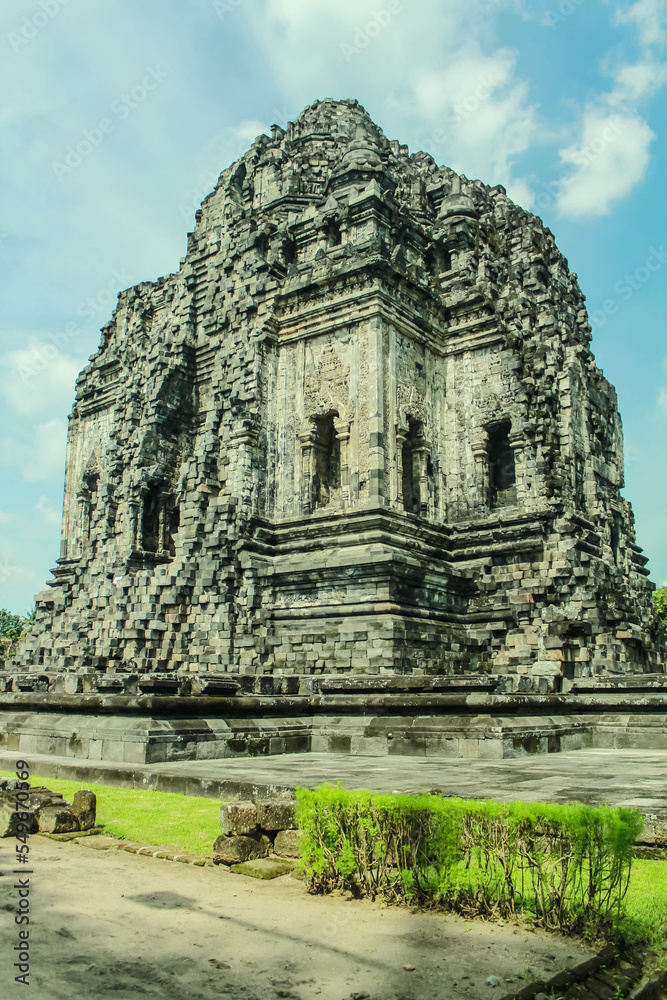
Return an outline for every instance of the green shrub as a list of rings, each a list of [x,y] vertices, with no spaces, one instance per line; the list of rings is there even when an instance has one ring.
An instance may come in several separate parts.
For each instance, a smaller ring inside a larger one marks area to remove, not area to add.
[[[298,824],[304,835],[301,851],[311,892],[328,892],[339,888],[388,901],[440,907],[469,916],[481,915],[509,918],[521,912],[538,926],[567,932],[602,931],[619,915],[629,880],[633,845],[643,823],[640,812],[631,809],[517,802],[505,803],[442,798],[430,795],[380,795],[325,785],[313,791],[297,788]]]
[[[667,635],[667,585],[654,591],[652,596],[655,603],[658,617],[663,626],[663,627]]]
[[[29,633],[34,623],[35,609],[24,616],[14,614],[5,609],[0,609],[0,654],[10,658],[15,654],[18,641]]]

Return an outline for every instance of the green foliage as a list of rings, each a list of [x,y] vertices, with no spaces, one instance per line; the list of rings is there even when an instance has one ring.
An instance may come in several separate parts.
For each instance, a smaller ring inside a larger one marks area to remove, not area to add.
[[[5,609],[0,609],[0,637],[8,639],[12,642],[17,641],[22,635],[25,625],[25,620],[22,616],[11,613]]]
[[[5,609],[0,609],[0,657],[3,655],[10,658],[15,654],[17,642],[30,631],[34,622],[35,610],[23,616],[12,613]]]
[[[43,785],[62,794],[69,802],[77,789],[88,788],[97,794],[97,820],[99,825],[103,825],[107,834],[122,839],[193,853],[212,854],[214,840],[219,834],[219,800],[143,789],[132,789],[30,775],[31,785]],[[3,772],[4,776],[15,777],[14,773]]]
[[[667,585],[654,591],[652,596],[656,607],[658,617],[663,626],[663,627],[667,635]]]
[[[667,860],[635,860],[633,864],[632,876],[626,900],[626,910],[620,925],[624,938],[631,944],[647,944],[654,953],[656,964],[663,969],[667,969]]]
[[[640,813],[631,809],[517,802],[506,803],[442,798],[429,795],[378,795],[325,785],[314,791],[297,789],[298,823],[304,834],[301,850],[311,891],[325,892],[343,888],[369,897],[457,911],[467,917],[478,915],[509,918],[521,912],[538,926],[567,932],[602,931],[618,918],[628,886],[634,842],[644,822]]]

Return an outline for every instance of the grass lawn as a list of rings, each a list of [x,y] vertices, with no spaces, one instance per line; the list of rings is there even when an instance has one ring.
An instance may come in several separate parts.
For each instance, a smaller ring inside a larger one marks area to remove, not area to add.
[[[131,789],[85,782],[64,780],[31,775],[31,785],[44,785],[53,791],[59,792],[70,802],[77,789],[88,788],[97,794],[97,821],[109,835],[123,839],[172,848],[191,853],[212,853],[213,843],[220,832],[218,815],[221,802],[217,800],[149,790]],[[0,772],[2,777],[15,777],[15,773]]]
[[[660,968],[667,968],[667,860],[637,860],[633,862],[630,884],[625,902],[626,906],[626,915],[622,918],[620,928],[626,939],[631,943],[647,942],[655,952]]]

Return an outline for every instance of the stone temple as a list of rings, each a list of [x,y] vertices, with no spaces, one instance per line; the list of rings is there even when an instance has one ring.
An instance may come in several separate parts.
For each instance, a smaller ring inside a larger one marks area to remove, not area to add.
[[[623,487],[622,429],[614,390],[594,363],[584,297],[548,229],[509,199],[503,187],[472,181],[386,137],[357,102],[325,100],[308,107],[285,131],[277,125],[224,173],[199,210],[179,272],[123,291],[98,349],[79,377],[69,431],[61,552],[50,586],[38,596],[37,626],[2,676],[2,739],[16,749],[133,761],[303,750],[496,756],[582,746],[667,746],[664,655],[651,603],[651,588]]]

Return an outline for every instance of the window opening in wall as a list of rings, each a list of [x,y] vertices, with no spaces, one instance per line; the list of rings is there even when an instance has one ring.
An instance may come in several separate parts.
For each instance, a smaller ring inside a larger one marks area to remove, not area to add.
[[[514,451],[510,445],[509,436],[512,423],[508,420],[489,426],[488,431],[488,447],[490,498],[492,507],[506,506],[516,502],[516,475]]]
[[[451,253],[439,244],[433,244],[427,251],[425,257],[426,268],[429,274],[436,277],[442,273],[452,270]]]
[[[296,263],[297,259],[297,245],[294,239],[287,237],[283,242],[283,256],[285,265],[288,266],[293,263]]]
[[[554,677],[554,693],[559,693],[566,692],[571,688],[571,683],[575,678],[576,664],[575,659],[577,647],[571,643],[565,643],[562,648],[562,656],[560,673]]]
[[[331,248],[340,245],[342,240],[340,227],[335,220],[330,220],[327,226],[326,236],[327,242],[327,248]]]
[[[340,442],[337,435],[334,422],[338,416],[337,412],[329,414],[315,419],[316,432],[314,441],[315,455],[315,472],[313,485],[314,501],[315,507],[324,507],[330,503],[333,491],[340,488],[341,475],[340,470]]]
[[[402,445],[402,484],[403,506],[406,511],[414,513],[421,513],[419,450],[422,444],[423,432],[423,422],[408,417],[408,433]]]
[[[175,555],[175,546],[174,537],[178,531],[180,526],[180,507],[177,503],[171,511],[169,519],[169,533],[167,541],[167,547],[170,555]]]
[[[99,475],[95,473],[85,476],[85,484],[88,495],[85,523],[85,531],[86,537],[90,538],[97,511],[98,497]]]
[[[575,455],[575,504],[577,509],[584,511],[586,510],[585,483],[584,472],[584,461],[582,455]]]
[[[618,566],[619,560],[621,529],[621,520],[619,516],[615,515],[611,523],[610,530],[610,540],[614,563]]]
[[[269,241],[268,236],[266,232],[260,232],[257,236],[255,240],[255,247],[260,254],[266,257],[269,247]]]
[[[144,499],[141,530],[142,544],[143,549],[150,552],[158,552],[160,537],[160,500],[161,490],[159,486],[151,486],[146,494]]]
[[[569,680],[573,680],[575,676],[575,662],[576,648],[572,643],[563,645],[562,673],[563,677]]]
[[[229,186],[230,192],[234,194],[239,201],[243,199],[243,189],[246,178],[246,168],[244,163],[241,163],[231,178]]]

